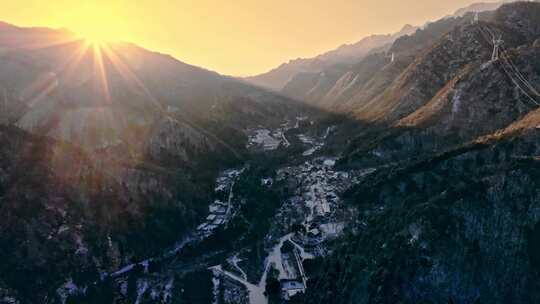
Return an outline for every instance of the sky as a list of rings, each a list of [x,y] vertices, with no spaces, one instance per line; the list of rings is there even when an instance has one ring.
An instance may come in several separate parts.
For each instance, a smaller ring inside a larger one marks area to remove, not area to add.
[[[265,72],[291,59],[312,57],[346,43],[353,43],[368,35],[397,32],[406,24],[421,25],[428,21],[435,20],[452,13],[457,9],[478,1],[472,0],[176,0],[97,0],[87,1],[65,0],[52,1],[40,0],[0,0],[0,20],[20,26],[39,26],[69,29],[81,36],[95,40],[128,41],[152,50],[170,54],[184,62],[213,70],[226,75],[241,76],[253,75]]]

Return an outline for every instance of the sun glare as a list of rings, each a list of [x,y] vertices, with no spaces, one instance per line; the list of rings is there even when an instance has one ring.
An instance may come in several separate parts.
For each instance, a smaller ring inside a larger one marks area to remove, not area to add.
[[[123,40],[129,28],[128,23],[123,17],[119,8],[113,5],[108,5],[99,1],[90,1],[83,4],[76,5],[70,8],[68,16],[70,25],[69,28],[75,32],[80,38],[84,39],[93,44],[101,45],[107,42]]]
[[[108,40],[105,36],[97,34],[80,34],[81,38],[85,39],[89,44],[94,45],[100,46],[105,44]]]
[[[94,26],[90,25],[88,26],[82,27],[82,29],[77,30],[77,35],[81,38],[85,40],[89,43],[93,45],[103,45],[109,42],[117,41],[119,39],[115,36],[113,28],[107,32],[107,29],[101,29],[99,25]]]

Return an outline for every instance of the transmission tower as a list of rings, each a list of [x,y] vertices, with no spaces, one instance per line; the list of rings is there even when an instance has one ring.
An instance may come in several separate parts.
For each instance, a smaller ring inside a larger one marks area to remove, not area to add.
[[[500,38],[496,38],[494,37],[492,41],[494,46],[491,61],[497,61],[499,58],[500,46],[502,45],[503,41],[501,38],[501,36],[498,37]]]
[[[476,12],[473,20],[473,24],[478,24],[479,22],[479,14],[480,13]]]

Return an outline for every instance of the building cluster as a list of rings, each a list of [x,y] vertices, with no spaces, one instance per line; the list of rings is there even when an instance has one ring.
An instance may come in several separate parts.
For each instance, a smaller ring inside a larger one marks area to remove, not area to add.
[[[286,182],[293,195],[288,202],[292,208],[305,210],[304,220],[294,232],[281,249],[281,260],[285,276],[280,279],[282,296],[286,300],[298,293],[305,291],[307,279],[303,270],[302,262],[308,254],[312,256],[323,254],[322,244],[325,240],[337,237],[342,233],[345,225],[340,212],[343,208],[339,197],[352,183],[351,175],[346,172],[334,171],[335,159],[331,158],[317,158],[311,161],[307,161],[298,166],[288,167],[278,170],[276,179]]]
[[[344,172],[338,172],[334,170],[335,160],[326,158],[319,158],[312,161],[303,163],[302,165],[294,167],[287,167],[278,171],[277,176],[277,180],[286,180],[288,185],[294,189],[294,196],[289,200],[293,204],[301,204],[305,206],[309,209],[309,213],[306,219],[306,223],[325,222],[332,218],[335,210],[339,207],[340,201],[338,194],[342,192],[350,186],[350,177],[348,173]]]
[[[307,116],[303,117],[296,117],[292,123],[290,119],[286,119],[279,127],[272,130],[261,126],[260,128],[247,130],[248,138],[247,149],[260,149],[267,151],[276,150],[279,146],[288,147],[291,145],[285,133],[290,130],[299,128],[300,122],[307,120]],[[315,145],[313,140],[306,136],[300,135],[299,137],[302,142],[311,145]],[[317,144],[318,148],[322,147],[322,144]]]
[[[234,183],[243,170],[232,169],[224,172],[218,178],[216,182],[215,195],[217,198],[209,207],[209,213],[204,222],[197,227],[198,233],[202,235],[209,235],[218,227],[226,223],[230,218],[232,213],[234,193],[233,192]]]
[[[291,241],[286,241],[281,248],[281,261],[284,272],[284,277],[280,281],[281,292],[282,298],[287,300],[298,293],[305,292],[307,280],[303,267],[302,260],[299,250]]]
[[[282,142],[283,132],[279,129],[273,131],[273,132],[267,129],[263,128],[264,129],[257,129],[251,132],[247,146],[247,148],[261,148],[266,151],[275,150],[279,147]]]

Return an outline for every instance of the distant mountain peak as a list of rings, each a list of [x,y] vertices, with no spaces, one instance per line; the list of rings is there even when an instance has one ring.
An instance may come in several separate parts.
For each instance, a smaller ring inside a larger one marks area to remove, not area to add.
[[[253,84],[270,89],[279,91],[285,87],[287,83],[300,73],[319,73],[325,69],[335,64],[352,64],[357,62],[372,52],[391,45],[396,39],[402,36],[413,34],[418,28],[407,23],[400,31],[393,34],[376,34],[365,37],[357,42],[349,44],[343,44],[333,50],[324,53],[312,58],[299,58],[290,60],[266,73],[245,78],[244,79]]]
[[[472,13],[488,11],[495,10],[507,3],[515,2],[515,0],[504,0],[506,1],[488,2],[482,2],[474,3],[466,7],[458,9],[453,15],[455,17],[459,17],[463,16],[468,13]]]
[[[14,27],[14,26],[6,22],[0,20],[0,28],[3,28]]]
[[[416,29],[416,27],[410,24],[407,24],[403,26],[401,30],[402,31],[408,31]]]

